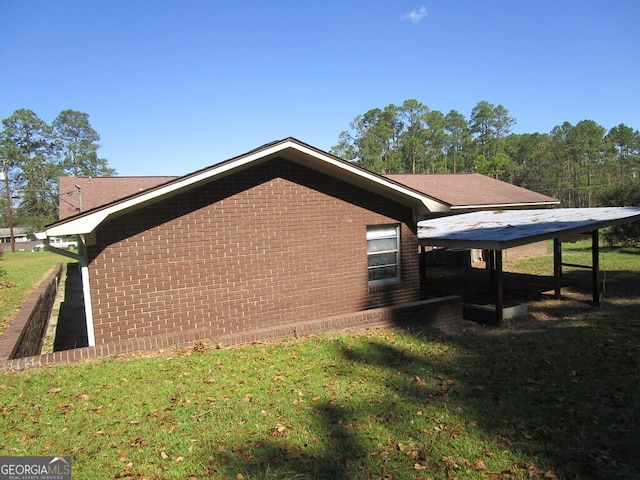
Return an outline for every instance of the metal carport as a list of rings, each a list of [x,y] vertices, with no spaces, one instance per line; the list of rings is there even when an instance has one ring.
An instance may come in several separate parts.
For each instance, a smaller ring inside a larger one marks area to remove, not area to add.
[[[420,246],[429,246],[464,249],[482,249],[490,252],[488,263],[491,273],[492,284],[495,289],[495,323],[499,325],[503,319],[504,296],[503,265],[502,251],[506,249],[550,239],[554,239],[554,263],[555,297],[560,298],[560,279],[563,265],[561,244],[562,239],[581,234],[590,234],[592,239],[592,289],[594,305],[599,306],[601,294],[599,260],[599,229],[610,226],[640,220],[640,207],[602,207],[598,208],[573,208],[483,211],[418,221],[418,237]]]

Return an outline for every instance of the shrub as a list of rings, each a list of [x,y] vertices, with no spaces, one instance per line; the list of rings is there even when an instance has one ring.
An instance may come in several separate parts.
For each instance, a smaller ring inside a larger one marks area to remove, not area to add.
[[[635,179],[624,183],[609,187],[602,191],[599,197],[599,203],[603,206],[640,206],[640,181]],[[603,233],[603,238],[606,244],[613,246],[640,246],[640,222],[635,222],[612,226]]]

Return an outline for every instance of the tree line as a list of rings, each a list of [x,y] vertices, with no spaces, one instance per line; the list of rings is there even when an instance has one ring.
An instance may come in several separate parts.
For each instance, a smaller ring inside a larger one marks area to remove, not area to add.
[[[330,149],[333,154],[379,173],[462,173],[477,172],[557,198],[562,201],[562,207],[586,207],[602,205],[640,205],[640,132],[622,124],[608,130],[591,120],[583,120],[574,125],[566,122],[553,128],[550,133],[513,134],[512,129],[516,122],[504,106],[481,101],[472,110],[469,118],[454,110],[444,113],[429,108],[413,98],[398,106],[392,104],[382,109],[376,108],[354,118],[347,130],[340,133],[338,144]],[[0,174],[7,194],[0,196],[0,221],[35,232],[57,219],[60,196],[72,193],[58,191],[58,178],[63,175],[104,176],[117,174],[105,159],[98,156],[100,137],[90,124],[88,114],[72,110],[64,110],[49,125],[29,109],[19,109],[3,120],[0,132]]]
[[[43,226],[58,219],[59,196],[72,192],[58,192],[58,180],[60,176],[93,176],[116,175],[115,170],[109,167],[107,160],[98,156],[100,136],[91,126],[88,114],[70,109],[63,111],[49,124],[41,119],[30,109],[19,109],[2,121],[2,129],[0,133],[0,156],[2,170],[0,174],[5,193],[0,199],[0,213],[2,217],[2,224],[25,228],[32,233],[41,230]]]
[[[382,109],[376,108],[357,116],[339,136],[339,143],[330,150],[333,154],[379,173],[464,173],[477,172],[560,199],[562,207],[585,207],[598,206],[611,199],[611,190],[629,184],[640,190],[640,132],[622,123],[608,130],[591,120],[583,120],[574,125],[566,122],[553,128],[550,133],[513,134],[512,129],[516,122],[504,106],[481,101],[473,108],[469,118],[454,110],[444,113],[433,110],[413,98],[398,106],[392,104]]]

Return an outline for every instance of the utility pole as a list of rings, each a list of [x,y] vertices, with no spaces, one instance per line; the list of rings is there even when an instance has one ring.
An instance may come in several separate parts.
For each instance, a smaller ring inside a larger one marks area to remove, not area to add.
[[[2,178],[5,182],[5,186],[7,198],[7,214],[10,233],[11,251],[15,253],[15,242],[13,226],[12,211],[12,199],[10,189],[8,170],[8,163],[6,158],[3,163],[5,167],[1,173]]]

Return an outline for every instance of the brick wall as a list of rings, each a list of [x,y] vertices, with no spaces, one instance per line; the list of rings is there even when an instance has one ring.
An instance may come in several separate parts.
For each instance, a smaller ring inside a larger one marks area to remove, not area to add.
[[[414,301],[419,298],[417,239],[411,209],[284,159],[275,159],[244,171],[204,185],[104,223],[96,232],[97,244],[89,248],[94,324],[97,344],[206,328],[216,335],[234,334],[345,314],[397,303]],[[396,285],[369,288],[367,278],[366,225],[400,223],[402,244],[402,282]],[[183,248],[185,236],[190,248]]]
[[[11,324],[0,340],[0,360],[13,359],[32,356],[40,353],[44,341],[44,337],[55,299],[63,268],[60,262],[44,281],[32,292],[16,315]]]

